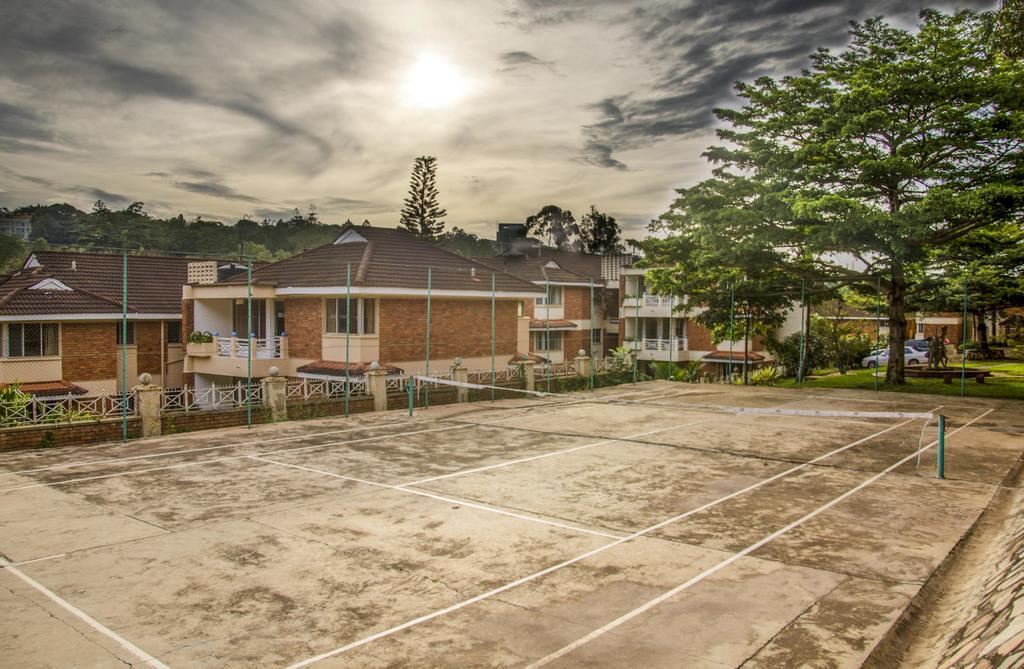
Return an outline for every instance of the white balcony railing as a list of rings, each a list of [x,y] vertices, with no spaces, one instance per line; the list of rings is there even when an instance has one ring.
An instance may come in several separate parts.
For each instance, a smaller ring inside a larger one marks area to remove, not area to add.
[[[666,352],[674,350],[677,351],[684,351],[688,350],[688,342],[686,337],[675,337],[671,339],[647,338],[642,339],[642,349],[648,351],[655,351]]]
[[[217,357],[240,358],[245,359],[249,357],[249,343],[251,340],[253,347],[253,359],[276,359],[285,357],[282,353],[284,349],[282,345],[283,338],[279,336],[247,339],[236,337],[215,337]]]
[[[643,296],[643,305],[649,307],[671,306],[673,303],[673,298],[669,296],[664,296],[645,294]]]

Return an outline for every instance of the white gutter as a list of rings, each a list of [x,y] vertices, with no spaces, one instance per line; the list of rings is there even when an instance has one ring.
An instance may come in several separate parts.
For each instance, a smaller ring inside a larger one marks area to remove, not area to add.
[[[426,296],[427,291],[422,289],[395,288],[351,287],[351,295],[374,296]],[[276,295],[331,295],[335,296],[344,295],[347,287],[339,286],[337,287],[285,287],[276,289]],[[431,296],[454,297],[473,297],[490,298],[492,294],[490,290],[454,290],[432,289]],[[531,292],[510,292],[498,291],[493,294],[497,298],[520,299],[535,297],[543,291]]]
[[[114,313],[59,314],[15,315],[0,315],[0,322],[48,322],[71,321],[90,321],[121,320],[123,316],[121,312]],[[180,320],[182,315],[179,311],[170,313],[164,313],[128,314],[126,319],[131,321],[154,320]]]

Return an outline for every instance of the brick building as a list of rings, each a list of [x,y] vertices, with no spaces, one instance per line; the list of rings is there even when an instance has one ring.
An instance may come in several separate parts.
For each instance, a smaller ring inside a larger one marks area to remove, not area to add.
[[[285,376],[337,379],[346,374],[360,375],[371,362],[421,374],[426,368],[429,293],[430,371],[445,371],[458,356],[471,369],[490,368],[493,323],[495,357],[503,364],[528,348],[528,319],[524,316],[523,303],[543,292],[532,284],[444,250],[402,230],[350,225],[331,243],[253,271],[250,310],[248,278],[242,274],[220,281],[210,263],[195,263],[181,298],[186,333],[196,330],[210,333],[215,339],[209,346],[189,345],[186,360],[186,381],[200,388],[229,383],[242,378],[266,376],[274,366]],[[250,356],[246,329],[252,337],[253,350]]]
[[[125,370],[128,385],[135,385],[139,373],[150,373],[155,381],[172,387],[181,384],[184,353],[181,333],[180,292],[186,278],[189,259],[138,255],[128,256],[127,338],[122,347],[122,255],[60,251],[36,251],[27,258],[20,270],[0,283],[0,384],[18,383],[23,390],[37,394],[104,394],[118,391]]]
[[[530,320],[530,353],[555,363],[572,360],[581,349],[598,360],[618,344],[619,281],[618,276],[620,267],[632,261],[632,256],[614,254],[606,256],[559,250],[536,245],[527,246],[520,244],[509,248],[496,257],[477,259],[495,270],[505,272],[531,283],[541,290],[541,295],[524,303],[524,313]]]

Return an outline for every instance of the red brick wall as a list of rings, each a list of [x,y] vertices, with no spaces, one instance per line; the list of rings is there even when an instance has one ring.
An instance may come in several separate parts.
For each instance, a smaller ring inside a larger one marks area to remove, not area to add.
[[[563,353],[565,362],[572,361],[577,355],[580,349],[584,349],[589,353],[589,344],[587,339],[588,331],[584,330],[579,330],[575,331],[567,331],[563,333]]]
[[[924,334],[920,336],[915,335],[915,338],[927,338],[937,336],[942,336],[942,328],[945,327],[947,329],[945,337],[951,343],[959,344],[962,337],[962,325],[946,324],[934,324],[924,323]]]
[[[432,358],[474,357],[489,356],[491,351],[491,300],[456,300],[432,299],[431,304],[431,340],[430,353]],[[381,299],[379,303],[380,357],[381,362],[422,360],[425,356],[426,318],[426,299]],[[495,351],[498,356],[513,355],[516,351],[516,332],[518,305],[517,301],[498,301],[495,312]]]
[[[109,322],[66,322],[61,324],[61,347],[63,378],[72,382],[115,378],[117,373],[116,332],[115,323]]]
[[[194,311],[194,299],[182,299],[182,333],[183,341],[187,342],[189,334],[193,331],[195,322]]]
[[[686,324],[686,330],[689,350],[704,351],[713,350],[713,345],[710,331],[705,327],[701,325],[691,318],[688,318]]]
[[[162,331],[163,321],[140,321],[135,323],[135,340],[137,348],[137,369],[139,374],[146,372],[155,375],[161,374],[162,360]]]
[[[64,447],[115,441],[120,441],[122,437],[122,424],[120,420],[91,422],[68,425],[46,425],[12,428],[0,430],[0,452],[39,448],[48,432],[51,436],[54,447]],[[128,438],[138,437],[141,431],[140,419],[132,416],[128,421]]]
[[[322,309],[324,303],[318,298],[292,298],[285,301],[285,325],[288,338],[289,356],[297,358],[304,358],[317,360],[322,358],[322,334],[324,325]]]
[[[563,291],[564,318],[571,320],[590,319],[590,305],[589,288],[572,287],[564,286]]]

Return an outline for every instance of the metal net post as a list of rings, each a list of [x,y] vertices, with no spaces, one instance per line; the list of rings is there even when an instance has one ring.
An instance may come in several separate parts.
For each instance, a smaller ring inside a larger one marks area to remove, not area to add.
[[[492,386],[490,394],[492,403],[496,397],[494,387],[496,383],[495,354],[495,335],[496,303],[496,280],[495,273],[491,272],[491,380],[490,385]]]
[[[968,281],[965,274],[964,281],[962,319],[961,364],[960,396],[965,396],[966,392],[966,364],[968,352],[967,340],[968,334]]]
[[[729,318],[729,358],[727,364],[727,382],[731,384],[733,381],[733,350],[734,334],[735,298],[734,283],[730,283],[730,295]]]
[[[345,328],[345,354],[344,358],[345,372],[344,377],[345,381],[344,392],[344,416],[349,417],[350,385],[350,345],[351,317],[351,262],[346,262],[346,292],[345,303],[346,307]]]
[[[590,357],[589,374],[589,389],[593,392],[595,383],[594,374],[595,363],[594,346],[595,317],[594,286],[592,277],[590,283],[590,328],[589,337],[590,341],[589,352]]]
[[[805,281],[801,280],[800,336],[799,349],[798,375],[797,378],[798,384],[802,385],[804,374],[806,347],[806,339],[807,335],[805,331],[807,319],[806,316],[807,307],[806,302]]]
[[[875,353],[874,376],[874,390],[878,391],[879,381],[880,342],[881,305],[881,276],[876,277],[876,338]]]
[[[122,292],[121,351],[121,407],[122,429],[122,441],[127,441],[128,437],[127,421],[128,409],[127,380],[127,351],[128,333],[127,310],[128,284],[128,259],[127,248],[122,248]]]
[[[247,373],[245,394],[247,415],[247,425],[248,429],[252,429],[252,354],[255,341],[252,319],[252,264],[251,259],[247,262],[247,344]]]
[[[430,342],[431,320],[431,303],[432,281],[432,268],[428,267],[427,274],[426,334],[425,349],[425,376],[430,377]],[[429,408],[429,383],[424,383],[424,409]]]

